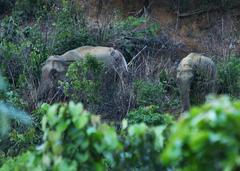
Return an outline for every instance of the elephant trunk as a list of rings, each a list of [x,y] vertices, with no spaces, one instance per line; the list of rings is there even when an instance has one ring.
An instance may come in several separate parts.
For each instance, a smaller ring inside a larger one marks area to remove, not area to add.
[[[41,80],[40,84],[37,90],[37,100],[40,101],[45,99],[46,98],[47,98],[48,93],[53,86],[53,84],[51,80],[49,79],[45,80]]]
[[[180,93],[182,104],[182,112],[184,112],[188,110],[189,110],[190,106],[190,91],[191,81],[189,80],[183,80],[185,81],[181,81],[179,85]]]
[[[187,91],[185,93],[181,93],[182,107],[182,112],[188,111],[190,107],[190,97],[189,93],[191,92]]]

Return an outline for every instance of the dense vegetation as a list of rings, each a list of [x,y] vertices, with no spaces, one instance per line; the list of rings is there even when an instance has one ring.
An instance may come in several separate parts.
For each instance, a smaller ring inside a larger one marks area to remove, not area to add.
[[[188,171],[211,170],[239,170],[239,138],[238,128],[240,124],[240,104],[238,100],[240,96],[240,65],[239,54],[231,53],[215,61],[218,70],[217,87],[217,94],[226,94],[229,96],[210,97],[206,103],[198,107],[194,107],[188,112],[180,116],[180,103],[179,94],[174,75],[176,68],[168,66],[178,59],[179,44],[163,34],[159,23],[144,16],[122,16],[120,10],[109,13],[102,23],[93,23],[89,18],[82,2],[74,0],[45,1],[41,0],[0,0],[0,68],[1,72],[0,81],[0,170],[6,171],[13,170],[52,170],[57,171],[74,170],[184,170]],[[95,60],[90,54],[86,60],[70,64],[66,75],[66,81],[58,83],[67,97],[60,102],[54,101],[40,105],[36,98],[36,93],[41,73],[41,64],[52,54],[62,54],[67,51],[85,45],[111,46],[121,51],[129,64],[131,85],[126,90],[113,80],[106,82],[109,76],[105,74],[105,69],[102,63]],[[240,2],[227,0],[221,2],[214,0],[205,0],[195,3],[184,0],[180,0],[177,8],[175,0],[170,9],[174,10],[178,9],[181,14],[191,14],[197,6],[197,12],[216,10],[228,11],[234,8]]]

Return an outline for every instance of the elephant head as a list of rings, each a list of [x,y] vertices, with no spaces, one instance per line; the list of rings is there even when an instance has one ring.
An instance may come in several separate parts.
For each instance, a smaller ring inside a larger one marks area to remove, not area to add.
[[[190,69],[180,70],[178,70],[177,73],[177,82],[180,93],[182,104],[182,112],[187,111],[190,107],[190,90],[191,84],[193,80],[193,76],[194,77],[192,69],[188,68]]]
[[[64,78],[67,67],[67,63],[58,59],[57,56],[50,56],[47,60],[43,65],[41,74],[42,73],[40,82],[39,86],[37,90],[37,100],[41,100],[47,97],[51,90],[52,90],[56,87],[58,79],[59,80],[63,80]]]

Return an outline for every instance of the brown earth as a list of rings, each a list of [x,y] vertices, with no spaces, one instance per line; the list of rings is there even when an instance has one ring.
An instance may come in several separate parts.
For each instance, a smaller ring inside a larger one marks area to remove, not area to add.
[[[193,3],[192,7],[190,11],[186,17],[177,17],[177,14],[173,1],[159,0],[149,1],[149,9],[148,7],[149,18],[153,21],[159,23],[161,27],[161,32],[167,33],[170,39],[177,43],[181,43],[185,45],[188,53],[193,52],[199,52],[208,55],[217,57],[222,56],[227,56],[233,52],[238,54],[240,50],[240,41],[239,37],[240,23],[240,11],[236,10],[231,10],[223,12],[220,10],[214,10],[207,12],[202,12],[198,14],[190,15],[192,11],[196,11],[197,7],[197,3]],[[131,15],[139,15],[143,14],[143,9],[145,0],[107,0],[103,1],[99,0],[89,0],[87,4],[85,8],[88,12],[88,16],[92,19],[100,21],[107,18],[113,16],[116,11],[120,12],[125,17]]]

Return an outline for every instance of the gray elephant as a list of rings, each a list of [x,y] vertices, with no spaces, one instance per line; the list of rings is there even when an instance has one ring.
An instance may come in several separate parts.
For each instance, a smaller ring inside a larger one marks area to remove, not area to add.
[[[59,80],[65,80],[65,75],[70,64],[76,61],[82,60],[87,56],[85,55],[90,55],[94,57],[98,60],[104,63],[109,72],[116,72],[119,77],[120,77],[122,81],[128,74],[128,69],[127,64],[123,55],[119,51],[109,47],[96,46],[83,46],[69,51],[61,55],[50,56],[43,64],[41,78],[39,86],[37,90],[37,99],[39,100],[43,100],[50,96],[54,96],[54,93],[56,94],[56,89]]]
[[[209,58],[197,53],[190,53],[188,56],[182,59],[177,69],[177,82],[179,89],[182,102],[182,112],[189,110],[191,98],[189,97],[193,98],[195,94],[199,94],[200,99],[201,98],[205,98],[206,93],[207,94],[215,91],[215,83],[217,74],[216,69],[216,67],[213,61]],[[203,99],[199,100],[203,102]]]

